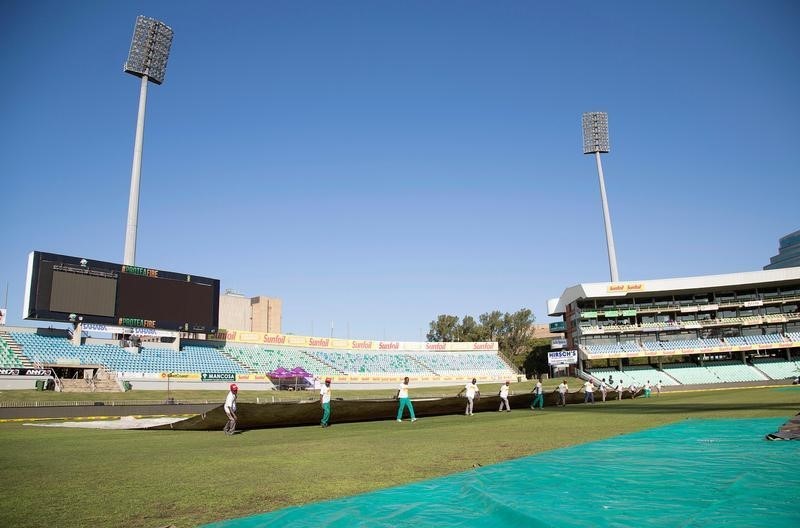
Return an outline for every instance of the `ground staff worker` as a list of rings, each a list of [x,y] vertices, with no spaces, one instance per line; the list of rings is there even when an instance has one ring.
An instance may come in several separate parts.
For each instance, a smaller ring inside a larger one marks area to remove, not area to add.
[[[408,407],[410,416],[412,422],[416,421],[413,406],[408,395],[409,378],[405,376],[403,383],[399,386],[396,397],[399,401],[399,404],[397,416],[397,421],[402,423],[402,417],[405,407]]]
[[[541,410],[543,407],[543,389],[541,379],[538,379],[536,384],[533,390],[533,394],[535,395],[534,399],[531,405],[532,410],[538,406]]]
[[[476,397],[480,397],[480,392],[476,382],[476,378],[473,378],[471,383],[466,384],[464,388],[459,392],[457,396],[466,393],[467,402],[465,411],[465,415],[469,416],[473,416],[474,400]]]
[[[238,387],[235,383],[230,385],[230,390],[226,398],[224,405],[224,410],[228,418],[228,421],[223,430],[227,435],[234,435],[237,420],[236,411],[236,403],[238,391]]]
[[[330,411],[331,391],[330,386],[331,382],[331,378],[326,378],[324,384],[320,389],[320,402],[323,412],[323,414],[321,422],[321,426],[324,428],[328,427],[329,423],[330,415]]]

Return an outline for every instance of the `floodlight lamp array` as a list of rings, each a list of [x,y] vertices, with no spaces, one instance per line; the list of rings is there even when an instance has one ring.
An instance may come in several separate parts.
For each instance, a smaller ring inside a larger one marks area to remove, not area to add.
[[[583,146],[584,154],[590,154],[598,152],[607,154],[610,150],[609,145],[608,118],[607,113],[601,112],[591,112],[582,114],[583,136]]]
[[[140,77],[147,76],[149,80],[158,85],[162,84],[165,75],[168,57],[173,37],[173,31],[170,27],[159,21],[145,16],[138,16],[136,22],[128,58],[125,64],[124,71]]]

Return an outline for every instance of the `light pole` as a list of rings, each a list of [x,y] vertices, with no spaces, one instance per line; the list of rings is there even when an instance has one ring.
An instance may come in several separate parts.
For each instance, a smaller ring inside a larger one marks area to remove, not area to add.
[[[618,275],[616,255],[609,209],[607,199],[600,153],[609,153],[608,115],[603,112],[584,113],[582,117],[583,133],[583,146],[584,154],[595,154],[596,163],[598,171],[601,197],[609,262],[611,281],[616,283],[619,279]]]
[[[141,77],[140,95],[131,179],[131,183],[123,264],[134,265],[135,261],[140,179],[145,112],[148,81],[159,85],[163,82],[169,53],[173,36],[173,30],[161,22],[151,18],[138,16],[136,22],[128,58],[124,67],[125,72]]]

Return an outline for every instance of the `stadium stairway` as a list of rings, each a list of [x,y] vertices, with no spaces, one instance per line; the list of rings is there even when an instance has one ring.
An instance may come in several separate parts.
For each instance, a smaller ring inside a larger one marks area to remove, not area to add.
[[[509,358],[508,358],[502,353],[498,351],[497,357],[509,368],[511,372],[515,373],[519,373],[519,368],[514,365]]]
[[[767,379],[774,379],[761,369],[760,368],[759,369],[757,364],[752,363],[748,365],[753,368],[756,371]]]
[[[671,380],[677,385],[681,385],[681,383],[676,379],[664,370],[658,370],[658,373]]]
[[[216,349],[219,354],[228,359],[232,362],[244,369],[250,373],[259,373],[256,369],[240,361],[223,348]]]
[[[339,375],[345,375],[346,373],[345,371],[333,364],[320,357],[305,350],[299,350],[299,352],[308,357],[313,361],[321,363],[325,365],[334,371]]]
[[[406,357],[413,363],[417,364],[418,365],[429,372],[433,375],[439,375],[436,371],[427,365],[423,362],[415,358],[411,355],[407,355]]]
[[[22,366],[26,368],[33,368],[34,366],[33,362],[24,354],[22,348],[10,334],[4,330],[0,330],[0,338],[5,344],[7,349],[12,352]]]
[[[96,371],[94,378],[88,379],[79,377],[71,378],[64,378],[60,379],[61,391],[73,393],[102,392],[124,392],[117,379],[115,374],[111,371],[104,368],[101,368]]]

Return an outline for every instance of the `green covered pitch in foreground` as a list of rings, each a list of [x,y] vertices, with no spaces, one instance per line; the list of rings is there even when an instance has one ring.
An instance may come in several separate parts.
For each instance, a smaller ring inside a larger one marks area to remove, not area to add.
[[[121,431],[33,428],[16,423],[0,425],[0,461],[4,484],[0,490],[0,526],[40,526],[45,518],[47,524],[65,526],[191,526],[428,479],[562,447],[575,445],[694,418],[788,418],[800,411],[800,389],[763,388],[663,394],[659,397],[531,412],[527,409],[516,409],[512,412],[422,418],[415,423],[379,422],[335,425],[335,409],[331,428],[309,427],[252,431],[229,437],[220,432]],[[747,464],[748,453],[737,453],[742,464]],[[528,485],[523,478],[518,486]]]
[[[794,528],[800,525],[797,503],[800,480],[795,468],[800,443],[764,441],[764,431],[779,427],[783,418],[738,419],[685,420],[669,425],[543,453],[433,479],[329,501],[325,501],[212,524],[208,528],[263,528],[286,525],[295,528],[316,528],[320,526],[419,527],[456,528],[475,525],[484,528],[531,527],[554,528],[594,526],[621,527],[704,526]],[[749,453],[748,463],[741,464],[741,452]]]

